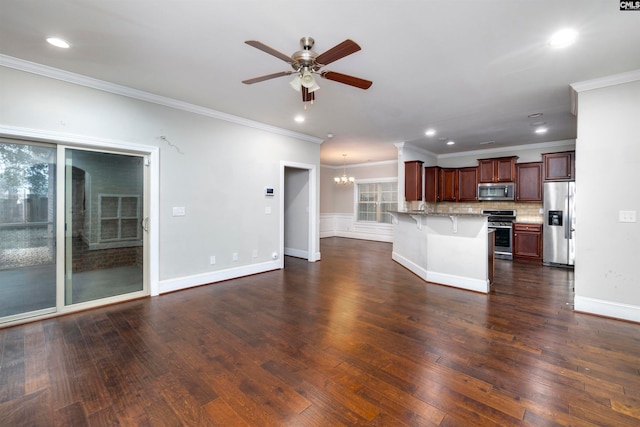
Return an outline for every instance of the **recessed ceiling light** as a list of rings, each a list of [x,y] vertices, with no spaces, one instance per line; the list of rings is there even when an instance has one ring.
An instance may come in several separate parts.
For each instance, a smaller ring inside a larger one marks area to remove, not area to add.
[[[539,129],[538,127],[535,131],[536,134],[543,134],[547,132],[547,128],[541,127]]]
[[[305,120],[304,116],[300,115],[297,115],[294,119],[296,122],[301,123],[305,121]]]
[[[454,145],[455,143],[454,141],[450,140],[445,144],[450,145]]]
[[[559,31],[552,35],[548,42],[551,47],[559,48],[568,46],[572,44],[576,41],[578,34],[575,30],[569,29],[564,29]]]
[[[327,136],[327,138],[333,138],[334,135],[332,133],[328,133]]]
[[[494,140],[490,141],[487,141],[479,143],[479,145],[490,145],[495,144],[496,141]]]
[[[531,123],[530,126],[537,127],[539,127],[544,125],[547,123],[544,121],[538,121]]]
[[[65,49],[70,47],[70,44],[64,40],[59,38],[54,37],[50,37],[45,40],[49,43],[54,46]]]
[[[430,129],[426,130],[425,134],[426,136],[430,136],[430,137],[435,135],[436,133],[437,132],[433,129]]]
[[[527,116],[530,118],[535,118],[540,117],[544,114],[542,113],[534,113]]]

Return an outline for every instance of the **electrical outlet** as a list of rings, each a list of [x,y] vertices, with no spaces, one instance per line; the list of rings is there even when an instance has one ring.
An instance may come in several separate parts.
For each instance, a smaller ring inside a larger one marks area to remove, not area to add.
[[[265,214],[271,214],[271,207],[265,207]]]
[[[210,265],[214,265],[216,262],[216,257],[212,255],[211,257],[210,255]]]
[[[258,253],[257,249],[254,249],[252,252],[252,256],[253,258],[257,258],[258,257]]]
[[[238,261],[238,254],[239,253],[235,252],[233,253],[232,254],[232,260],[234,261]]]
[[[173,207],[172,210],[172,214],[174,217],[181,216],[185,216],[186,212],[186,211],[185,207]]]
[[[636,211],[619,211],[619,222],[630,223],[635,223],[636,221]]]

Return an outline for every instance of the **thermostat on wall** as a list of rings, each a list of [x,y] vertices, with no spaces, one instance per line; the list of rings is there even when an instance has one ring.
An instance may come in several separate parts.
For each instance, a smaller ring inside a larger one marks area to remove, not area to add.
[[[270,187],[266,187],[265,190],[265,196],[274,196],[274,188]]]

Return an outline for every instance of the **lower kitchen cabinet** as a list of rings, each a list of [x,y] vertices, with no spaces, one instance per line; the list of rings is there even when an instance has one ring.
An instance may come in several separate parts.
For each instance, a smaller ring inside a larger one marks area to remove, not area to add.
[[[517,260],[525,260],[538,262],[542,262],[542,224],[535,224],[515,223],[513,226],[513,257]]]

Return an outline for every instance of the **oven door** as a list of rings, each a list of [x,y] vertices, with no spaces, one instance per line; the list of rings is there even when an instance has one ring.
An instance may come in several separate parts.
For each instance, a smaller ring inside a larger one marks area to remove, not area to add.
[[[488,227],[495,230],[495,257],[502,259],[507,259],[511,260],[513,258],[512,251],[512,226],[490,226]]]

